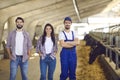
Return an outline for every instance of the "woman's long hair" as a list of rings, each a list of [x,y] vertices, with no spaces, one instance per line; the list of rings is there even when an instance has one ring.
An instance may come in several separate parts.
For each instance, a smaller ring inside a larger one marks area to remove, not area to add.
[[[46,39],[45,39],[47,32],[46,34],[46,30],[47,26],[50,26],[52,30],[51,34],[51,38],[54,46],[55,44],[55,36],[53,26],[49,23],[47,23],[44,28],[44,31],[42,37],[42,47],[44,44]]]

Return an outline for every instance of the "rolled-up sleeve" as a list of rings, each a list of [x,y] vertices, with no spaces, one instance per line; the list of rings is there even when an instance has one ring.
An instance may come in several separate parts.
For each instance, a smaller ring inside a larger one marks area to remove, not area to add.
[[[28,45],[27,43],[28,50],[31,50],[32,48],[32,42],[28,33],[27,32],[28,37],[27,41],[28,39]]]
[[[29,50],[32,49],[32,43],[30,37],[28,37],[28,48]]]
[[[7,41],[6,48],[10,48],[11,46],[11,34],[12,34],[11,32],[8,36]]]
[[[58,45],[57,44],[58,40],[55,41],[54,52],[56,52],[57,54],[58,49]]]

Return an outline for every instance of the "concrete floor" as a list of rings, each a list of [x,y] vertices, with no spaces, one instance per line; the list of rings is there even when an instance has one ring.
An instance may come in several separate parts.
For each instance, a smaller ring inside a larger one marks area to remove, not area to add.
[[[80,46],[82,47],[77,47],[77,52],[78,62],[76,74],[77,78],[77,80],[107,80],[104,74],[104,72],[99,63],[97,60],[91,65],[88,64],[89,55],[90,49],[90,47],[84,46]],[[28,74],[29,80],[39,80],[40,76],[39,62],[39,58],[38,55],[34,54],[33,54],[29,61],[29,69]],[[0,80],[9,80],[9,60],[7,59],[2,59],[4,60],[0,60]],[[59,80],[60,72],[60,62],[59,51],[57,55],[56,54],[57,61],[56,68],[54,76],[54,80]],[[18,74],[17,72],[16,80],[21,80],[20,70],[18,68]],[[34,49],[32,53],[36,53],[34,51]],[[59,50],[60,52],[60,49]]]

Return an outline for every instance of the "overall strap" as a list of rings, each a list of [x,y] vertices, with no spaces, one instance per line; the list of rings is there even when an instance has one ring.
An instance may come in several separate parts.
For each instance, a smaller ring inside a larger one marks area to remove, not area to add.
[[[72,30],[72,40],[74,40],[74,32]]]
[[[64,31],[62,31],[66,39],[67,40],[68,40],[66,35]]]

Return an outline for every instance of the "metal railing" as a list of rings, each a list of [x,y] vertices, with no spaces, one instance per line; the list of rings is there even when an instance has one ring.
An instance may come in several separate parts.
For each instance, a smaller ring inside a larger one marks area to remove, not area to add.
[[[99,28],[94,30],[89,33],[92,37],[101,43],[106,49],[105,57],[108,57],[110,62],[114,60],[112,60],[113,58],[112,59],[113,56],[111,55],[115,53],[115,65],[116,65],[115,69],[119,69],[120,68],[119,64],[120,66],[120,59],[119,61],[120,55],[120,24],[116,24],[118,25],[114,25],[109,27]],[[102,31],[106,28],[109,28],[109,32],[106,33]]]

